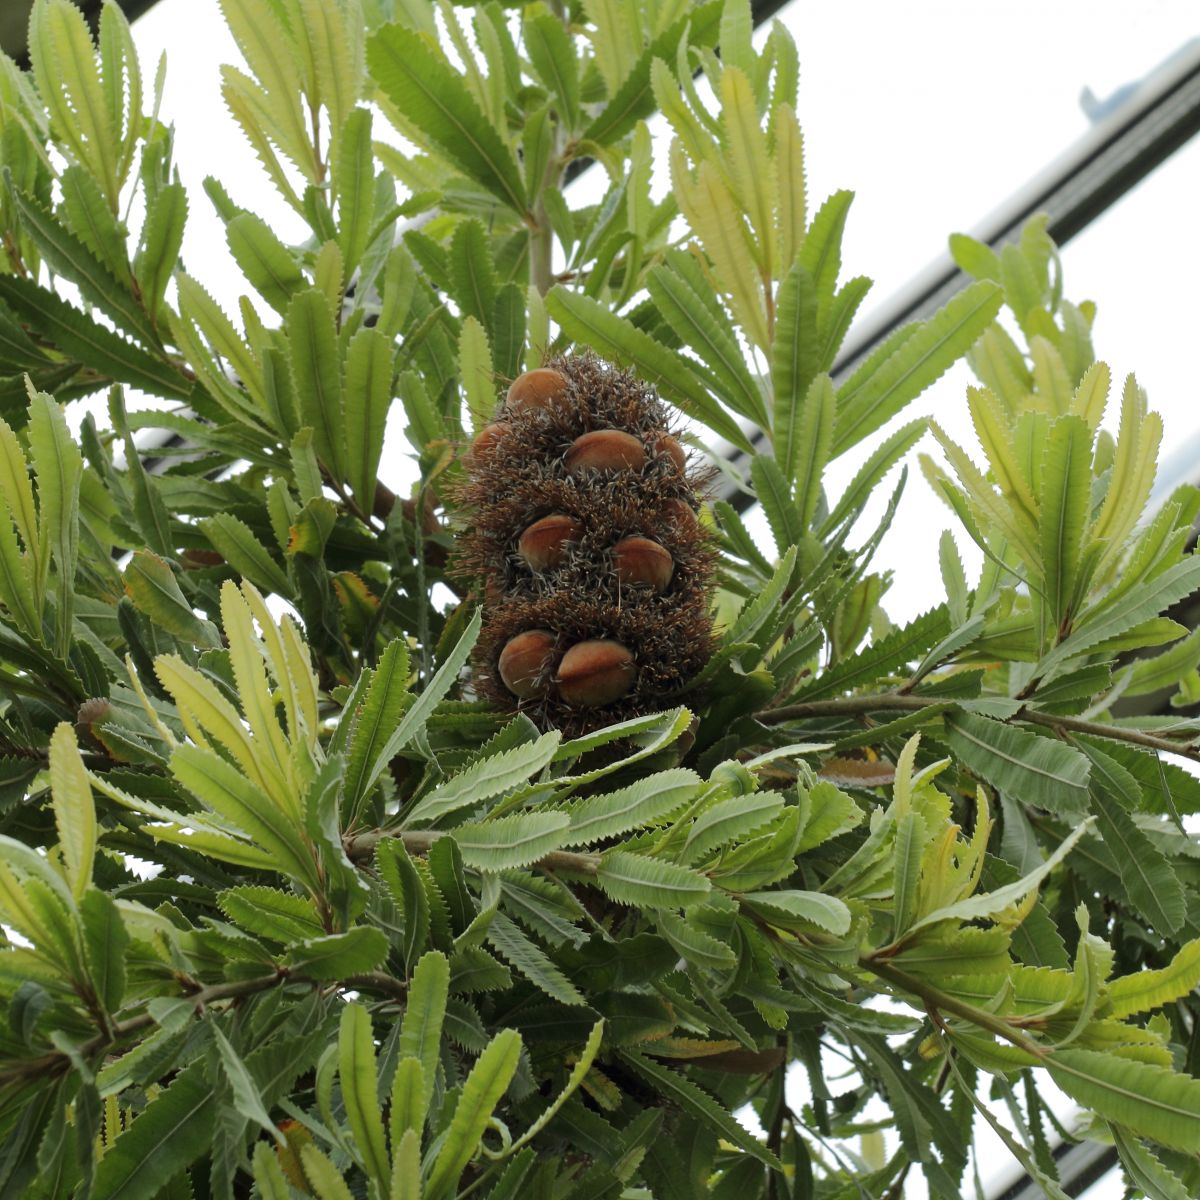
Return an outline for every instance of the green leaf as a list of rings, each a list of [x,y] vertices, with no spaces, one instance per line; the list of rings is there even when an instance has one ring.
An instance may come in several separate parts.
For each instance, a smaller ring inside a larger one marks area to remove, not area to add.
[[[596,883],[615,901],[637,907],[672,908],[686,907],[704,900],[712,887],[706,877],[684,867],[620,850],[613,850],[604,854],[597,870]]]
[[[757,455],[751,462],[751,471],[755,492],[768,520],[773,539],[780,554],[786,553],[789,547],[799,546],[807,531],[801,521],[800,514],[793,500],[790,479],[785,477],[782,467],[776,460],[764,455]]]
[[[97,823],[89,779],[80,754],[73,726],[60,722],[51,737],[49,752],[49,771],[55,818],[67,881],[72,893],[78,901],[91,885],[93,863],[97,842]]]
[[[906,626],[894,630],[860,652],[842,659],[794,694],[793,700],[807,701],[840,694],[876,681],[915,661],[949,633],[949,622],[945,606],[939,606],[917,617]]]
[[[365,1007],[356,1001],[343,1006],[338,1037],[339,1075],[342,1097],[354,1142],[368,1175],[382,1192],[386,1188],[390,1172],[382,1115],[376,1095],[378,1083],[371,1017]]]
[[[536,73],[549,90],[557,97],[561,107],[562,124],[569,131],[578,127],[580,112],[580,89],[577,63],[572,41],[561,20],[547,10],[528,9],[523,29],[524,46]]]
[[[294,591],[286,575],[251,529],[239,518],[228,512],[221,512],[200,519],[197,523],[216,551],[243,577],[262,589],[286,597],[292,596]]]
[[[743,903],[762,916],[770,923],[784,928],[803,927],[814,924],[831,933],[840,936],[848,933],[852,916],[846,905],[834,897],[815,892],[798,890],[778,890],[746,893],[741,898]]]
[[[832,454],[835,458],[880,427],[944,373],[956,361],[961,358],[997,315],[1003,300],[1003,291],[993,283],[980,281],[964,289],[932,317],[916,326],[885,359],[876,362],[873,356],[839,388],[837,422]]]
[[[360,510],[368,515],[374,508],[379,462],[382,454],[386,422],[392,396],[392,344],[375,328],[362,328],[351,338],[346,355],[343,395],[343,419],[347,452],[347,478]]]
[[[395,1143],[395,1150],[391,1189],[388,1200],[420,1200],[421,1192],[421,1156],[419,1135],[414,1129],[407,1129]]]
[[[353,1200],[353,1194],[341,1174],[328,1156],[311,1143],[301,1144],[300,1155],[306,1184],[312,1187],[317,1200]]]
[[[775,820],[782,813],[783,801],[779,792],[762,791],[744,795],[731,796],[708,807],[694,820],[681,854],[681,861],[688,865],[702,862],[718,849],[748,836]]]
[[[221,910],[233,921],[251,933],[285,944],[321,936],[324,930],[312,899],[264,886],[240,885],[223,890],[216,898]]]
[[[681,1073],[656,1062],[633,1050],[621,1049],[617,1053],[635,1072],[644,1078],[672,1105],[701,1125],[750,1155],[771,1169],[782,1172],[783,1168],[777,1157],[732,1116],[719,1102]]]
[[[550,731],[532,742],[522,744],[478,761],[420,799],[407,816],[407,825],[431,823],[450,813],[503,793],[526,782],[552,762],[562,734],[558,731]]]
[[[5,274],[0,279],[0,298],[33,327],[41,332],[67,355],[98,373],[143,389],[153,395],[173,399],[188,399],[193,385],[168,365],[95,321],[70,303],[29,279]]]
[[[1171,605],[1188,596],[1200,586],[1200,557],[1191,556],[1174,564],[1152,580],[1134,588],[1112,601],[1104,601],[1081,615],[1071,634],[1044,656],[1038,664],[1036,673],[1038,677],[1047,676],[1059,670],[1071,659],[1124,634],[1157,616]]]
[[[1078,751],[1050,738],[1039,736],[985,717],[963,712],[950,714],[946,717],[946,741],[958,759],[980,778],[1008,795],[1053,813],[1076,815],[1087,810],[1089,769],[1088,759]]]
[[[39,531],[43,541],[42,562],[47,544],[58,574],[56,594],[56,646],[61,659],[67,656],[73,635],[74,593],[79,544],[79,499],[83,462],[81,453],[67,426],[63,409],[59,402],[45,393],[35,392],[30,400],[28,433],[33,469],[38,483]]]
[[[1187,914],[1187,903],[1181,882],[1168,861],[1134,822],[1129,814],[1141,808],[1141,791],[1135,779],[1116,761],[1095,747],[1083,744],[1082,748],[1091,762],[1092,797],[1099,831],[1115,862],[1132,907],[1165,939],[1181,929]]]
[[[712,0],[694,7],[650,43],[642,52],[604,107],[585,130],[583,138],[604,145],[613,145],[632,131],[638,120],[649,117],[655,111],[655,101],[651,84],[651,68],[654,58],[673,63],[679,43],[685,39],[688,46],[697,48],[714,44],[718,35],[722,0]]]
[[[473,430],[482,429],[495,413],[495,381],[490,348],[486,331],[474,316],[467,315],[462,322],[458,347],[459,371]]]
[[[368,41],[367,58],[370,74],[386,96],[406,118],[419,128],[448,160],[518,213],[524,214],[528,205],[521,173],[511,149],[486,118],[464,82],[429,39],[396,23],[382,26]]]
[[[626,367],[631,367],[688,415],[702,422],[716,433],[747,453],[753,453],[753,447],[738,425],[717,403],[683,357],[639,329],[601,302],[559,285],[546,295],[546,307],[551,317],[558,322],[567,337]]]
[[[767,426],[768,418],[761,391],[747,367],[727,315],[709,287],[707,294],[696,291],[697,283],[704,283],[703,274],[697,281],[693,276],[694,261],[671,259],[671,266],[658,265],[649,272],[647,283],[650,296],[659,311],[677,335],[698,354],[722,386],[724,400],[733,410],[762,427]]]
[[[1200,937],[1183,944],[1167,966],[1156,970],[1145,970],[1113,980],[1108,985],[1109,1011],[1113,1017],[1122,1018],[1156,1009],[1187,995],[1200,985]]]
[[[211,750],[189,744],[179,744],[171,754],[171,772],[179,782],[218,815],[244,833],[274,858],[278,869],[312,888],[317,883],[312,855],[300,831],[295,827],[292,814],[282,811],[259,786],[238,768]]]
[[[688,769],[673,769],[652,774],[618,791],[585,798],[569,808],[570,829],[563,841],[564,845],[584,846],[606,840],[624,833],[656,824],[694,799],[702,785],[698,775]]]
[[[1189,1200],[1188,1190],[1179,1178],[1170,1171],[1134,1138],[1129,1136],[1118,1126],[1110,1124],[1109,1128],[1127,1177],[1132,1186],[1144,1193],[1149,1200]]]
[[[1200,664],[1200,628],[1196,628],[1186,637],[1165,651],[1157,655],[1136,658],[1130,665],[1128,681],[1121,695],[1131,697],[1145,695],[1176,685]]]
[[[655,911],[653,919],[658,930],[688,963],[708,970],[725,971],[737,965],[738,958],[731,946],[704,931],[692,917],[694,912],[682,917],[669,909]]]
[[[372,114],[369,108],[358,107],[350,111],[341,127],[335,146],[333,184],[338,206],[338,242],[344,266],[343,283],[347,282],[361,261],[370,236],[375,207],[375,189],[374,156],[372,142]]]
[[[404,642],[397,638],[389,643],[372,674],[365,699],[356,713],[349,704],[344,712],[353,720],[346,771],[343,782],[344,801],[347,811],[356,812],[367,791],[364,782],[366,774],[390,732],[394,730],[409,700],[408,679],[410,667],[408,650]]]
[[[453,292],[463,316],[473,316],[486,330],[490,330],[498,285],[487,233],[481,221],[471,218],[458,223],[451,241],[448,261],[453,283]]]
[[[502,1029],[489,1043],[475,1063],[465,1082],[444,1140],[431,1170],[425,1190],[425,1200],[439,1200],[451,1193],[467,1164],[475,1153],[496,1107],[515,1074],[522,1046],[521,1035],[512,1029]]]
[[[58,221],[56,217],[33,198],[13,189],[11,193],[21,214],[22,224],[41,250],[47,264],[57,273],[77,285],[84,300],[100,309],[121,329],[152,345],[157,344],[157,336],[146,312],[130,293],[129,288],[110,271],[84,242]]]
[[[492,820],[459,826],[452,831],[465,865],[482,871],[493,872],[521,867],[534,863],[562,845],[569,820],[568,814],[555,812],[517,813]]]
[[[775,337],[770,350],[770,382],[775,395],[774,430],[775,456],[789,480],[796,478],[800,461],[800,421],[807,415],[803,408],[805,394],[821,369],[821,347],[817,337],[817,297],[815,284],[806,267],[797,262],[792,264],[780,286],[776,302]]]
[[[828,461],[834,427],[836,398],[830,376],[823,374],[816,377],[808,389],[794,434],[794,445],[791,463],[791,476],[795,483],[795,496],[802,526],[805,530],[812,524],[822,495],[823,473]]]
[[[286,320],[292,372],[302,423],[313,428],[316,453],[337,480],[345,479],[346,435],[342,415],[341,375],[334,317],[328,298],[322,288],[312,287],[299,292],[291,299]]]
[[[487,939],[503,958],[532,983],[559,1003],[570,1006],[585,1006],[587,1001],[574,984],[537,944],[524,934],[515,923],[500,913],[496,913],[488,925]]]
[[[1061,417],[1051,425],[1043,450],[1039,493],[1039,528],[1044,595],[1054,626],[1058,627],[1069,614],[1078,589],[1083,535],[1090,508],[1091,435],[1083,420],[1077,417]]]
[[[1023,899],[1060,863],[1092,826],[1092,817],[1077,826],[1043,863],[1020,879],[988,893],[977,894],[926,914],[911,927],[909,933],[944,920],[967,921],[992,918]]]
[[[1055,1082],[1067,1095],[1103,1117],[1159,1144],[1192,1154],[1200,1153],[1200,1080],[1157,1066],[1106,1053],[1089,1050],[1059,1050],[1045,1061],[1046,1068]]]
[[[97,1166],[92,1196],[96,1200],[152,1200],[161,1195],[161,1184],[184,1170],[209,1148],[216,1114],[212,1085],[205,1080],[203,1064],[197,1063],[182,1071],[167,1088],[153,1099],[106,1151]]]
[[[169,183],[160,187],[150,203],[142,233],[142,245],[135,259],[135,273],[141,290],[143,307],[156,324],[169,281],[177,268],[188,211],[187,193],[181,183]]]
[[[266,222],[256,215],[248,212],[240,212],[226,224],[226,236],[230,252],[250,283],[277,313],[285,315],[293,297],[305,284],[305,278],[291,253]]]
[[[220,633],[212,623],[197,616],[186,600],[167,561],[147,550],[136,550],[123,574],[124,588],[137,607],[163,629],[189,644],[218,649],[221,645]]]
[[[435,1087],[449,983],[450,964],[444,955],[436,951],[430,951],[420,957],[409,981],[409,996],[402,1021],[398,1049],[402,1059],[413,1058],[422,1066],[422,1099],[417,1117],[419,1130]]]
[[[357,927],[344,933],[309,939],[291,948],[285,961],[291,973],[317,980],[343,980],[351,976],[374,970],[386,958],[389,948],[387,938],[378,928]]]
[[[393,757],[424,729],[429,716],[455,683],[477,640],[482,620],[482,611],[477,609],[463,634],[440,668],[389,735],[383,747],[376,756],[360,786],[363,796],[367,793],[387,767]]]
[[[852,514],[861,509],[879,482],[920,439],[926,429],[925,419],[919,419],[903,425],[885,439],[860,467],[827,518],[820,524],[819,533],[823,536],[837,528]]]
[[[235,1111],[271,1134],[279,1144],[284,1144],[283,1135],[279,1132],[269,1114],[258,1086],[246,1065],[215,1020],[210,1023],[211,1032],[225,1076],[230,1085]]]
[[[827,308],[833,297],[841,264],[841,243],[850,206],[854,198],[854,192],[842,190],[833,193],[824,201],[811,222],[799,251],[798,264],[809,272],[815,287],[816,294],[823,308]]]
[[[263,1200],[290,1200],[291,1192],[288,1182],[276,1155],[268,1142],[264,1140],[255,1141],[252,1158],[254,1181]]]
[[[126,989],[126,972],[125,955],[130,939],[117,904],[109,894],[91,887],[83,894],[79,905],[89,974],[101,1004],[107,1012],[113,1013],[120,1007]]]

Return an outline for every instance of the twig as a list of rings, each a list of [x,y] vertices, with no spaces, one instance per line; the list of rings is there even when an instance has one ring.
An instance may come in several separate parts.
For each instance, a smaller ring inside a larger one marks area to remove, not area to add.
[[[395,837],[402,841],[406,850],[411,854],[426,856],[435,842],[445,834],[441,831],[425,830],[397,832],[385,830],[373,830],[345,839],[344,844],[347,855],[352,861],[361,862],[370,858],[374,853],[376,845],[382,838]],[[601,856],[597,854],[562,851],[553,851],[535,862],[532,866],[548,872],[558,871],[593,876],[597,874]]]
[[[827,717],[853,716],[875,711],[888,710],[909,712],[944,706],[947,700],[942,697],[922,697],[888,692],[792,704],[759,712],[756,717],[763,724],[776,725],[794,721]],[[1045,727],[1057,733],[1074,733],[1120,741],[1157,751],[1175,754],[1200,763],[1200,748],[1141,730],[1109,723],[1068,716],[1052,715],[1024,708],[1008,719]]]

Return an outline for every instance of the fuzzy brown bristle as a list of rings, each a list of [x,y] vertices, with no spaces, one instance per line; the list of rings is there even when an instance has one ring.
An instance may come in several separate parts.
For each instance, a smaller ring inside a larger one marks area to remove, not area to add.
[[[647,384],[589,354],[551,359],[535,378],[520,377],[487,430],[486,447],[465,453],[466,477],[456,496],[466,526],[457,539],[454,571],[485,597],[484,624],[475,654],[476,683],[480,694],[502,706],[527,712],[542,728],[559,728],[570,735],[678,703],[710,656],[712,642],[711,593],[716,553],[700,522],[686,518],[697,510],[709,473],[689,461],[672,429],[672,413]],[[529,630],[550,631],[555,640],[553,664],[580,642],[615,642],[632,654],[632,667],[623,673],[616,698],[590,708],[579,704],[580,686],[568,686],[552,671],[535,696],[517,697],[500,675],[499,657],[512,640]],[[629,546],[646,553],[648,541],[660,548],[655,571],[630,569]]]

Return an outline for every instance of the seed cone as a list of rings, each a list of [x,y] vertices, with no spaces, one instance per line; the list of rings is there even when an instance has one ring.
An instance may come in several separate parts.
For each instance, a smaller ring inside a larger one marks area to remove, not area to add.
[[[710,598],[716,553],[695,515],[705,477],[693,467],[670,428],[671,413],[646,384],[589,354],[557,359],[515,380],[494,420],[463,459],[467,474],[456,498],[470,525],[460,535],[454,570],[487,600],[474,662],[478,692],[500,705],[525,712],[544,728],[560,728],[570,735],[677,704],[712,652]],[[516,666],[536,659],[536,682]]]

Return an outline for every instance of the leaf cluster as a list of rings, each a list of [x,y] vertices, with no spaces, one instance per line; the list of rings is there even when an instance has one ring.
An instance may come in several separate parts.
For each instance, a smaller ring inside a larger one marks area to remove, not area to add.
[[[1048,1195],[1061,1196],[1049,1134],[1110,1139],[1137,1194],[1175,1199],[1200,1190],[1200,869],[1187,818],[1200,811],[1200,725],[1144,698],[1188,706],[1200,695],[1200,641],[1174,618],[1200,581],[1188,541],[1200,494],[1187,487],[1150,506],[1162,426],[1134,378],[1122,386],[1116,434],[1104,418],[1112,381],[1092,350],[1093,306],[1064,300],[1055,252],[1039,219],[999,251],[956,236],[951,248],[974,282],[928,320],[900,328],[848,373],[834,367],[869,280],[839,280],[850,193],[809,204],[797,107],[798,52],[778,23],[756,50],[747,0],[438,5],[377,0],[221,0],[243,64],[222,69],[224,101],[306,235],[289,244],[225,182],[205,181],[246,292],[225,307],[180,255],[190,206],[158,108],[165,76],[145,88],[127,24],[110,2],[94,39],[70,0],[37,0],[28,73],[0,59],[0,942],[0,1194],[42,1197],[590,1198],[899,1197],[912,1170],[937,1198],[963,1195],[974,1123],[1002,1102],[1018,1132],[1000,1134]],[[723,481],[701,516],[720,552],[716,650],[680,706],[566,738],[480,700],[465,673],[482,618],[448,571],[463,450],[515,375],[576,348],[630,368],[684,413],[692,453],[708,452]],[[982,458],[936,427],[920,468],[985,561],[969,582],[950,532],[939,543],[944,600],[901,627],[887,617],[888,574],[871,569],[926,422],[895,419],[964,355],[980,381],[966,396]],[[401,496],[380,477],[387,429],[403,428],[417,483]],[[1062,1129],[1041,1088],[1048,1079],[1079,1104],[1084,1124]],[[583,204],[570,182],[584,165],[604,177],[598,200]],[[839,496],[828,488],[830,463],[856,452],[856,471]],[[672,137],[658,164],[647,121],[658,111]]]

